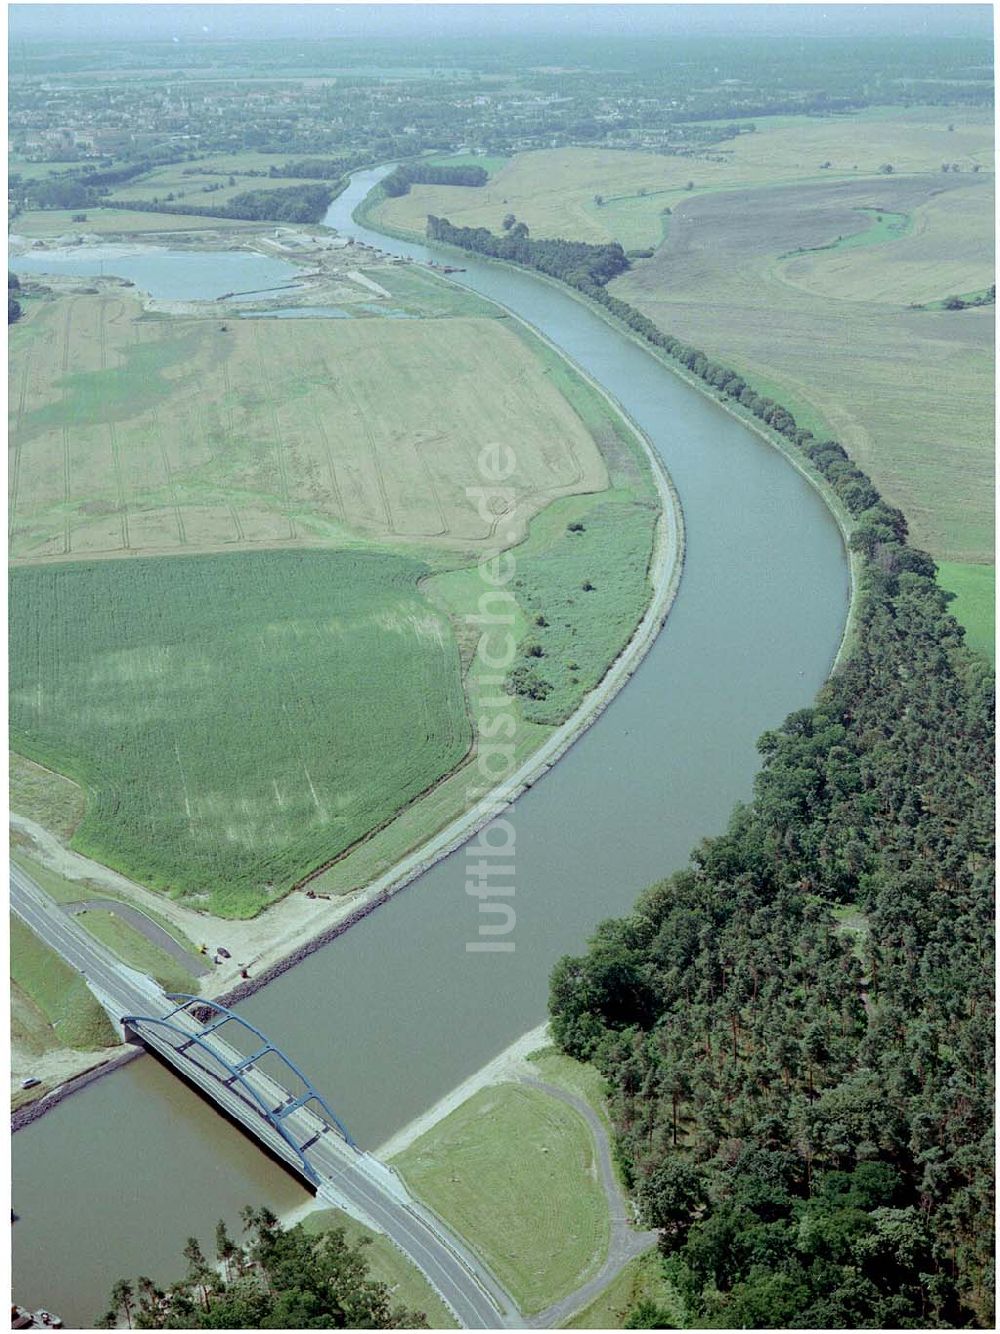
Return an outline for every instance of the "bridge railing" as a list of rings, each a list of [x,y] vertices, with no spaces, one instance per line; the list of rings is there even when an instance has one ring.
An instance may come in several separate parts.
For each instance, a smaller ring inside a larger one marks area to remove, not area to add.
[[[166,1041],[176,1054],[205,1070],[190,1054],[193,1048],[202,1052],[223,1069],[206,1071],[228,1087],[240,1090],[292,1152],[306,1177],[318,1186],[320,1178],[307,1157],[308,1149],[317,1136],[302,1138],[295,1134],[293,1113],[304,1109],[312,1112],[320,1122],[335,1129],[349,1146],[356,1149],[357,1145],[344,1123],[301,1069],[255,1025],[217,1001],[183,993],[171,993],[166,999],[177,1003],[167,1013],[159,1015],[125,1015],[121,1022],[142,1037],[143,1029],[153,1029],[178,1041]],[[271,1055],[301,1084],[302,1092],[296,1093],[285,1088],[283,1082],[258,1069],[259,1061]],[[247,1055],[220,1036],[213,1043],[212,1038],[228,1023],[260,1040]],[[286,1095],[277,1105],[272,1104],[274,1088]]]

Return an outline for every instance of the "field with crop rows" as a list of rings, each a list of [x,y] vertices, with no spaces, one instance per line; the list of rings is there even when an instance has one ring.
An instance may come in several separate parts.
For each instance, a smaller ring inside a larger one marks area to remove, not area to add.
[[[449,623],[415,588],[427,567],[401,556],[342,552],[266,552],[210,557],[27,567],[13,571],[10,657],[12,741],[17,750],[84,783],[91,799],[72,846],[158,889],[182,895],[220,916],[248,915],[386,820],[458,763],[471,745],[457,650]]]
[[[180,553],[267,545],[340,546],[369,542],[450,549],[473,556],[493,538],[500,516],[482,515],[473,488],[482,485],[479,451],[492,442],[514,447],[517,468],[507,481],[513,511],[503,519],[515,541],[532,515],[559,496],[604,489],[608,474],[592,437],[521,339],[498,319],[372,320],[295,320],[294,335],[265,320],[142,319],[137,299],[126,292],[41,303],[12,339],[10,528],[13,559],[70,559],[144,552]]]

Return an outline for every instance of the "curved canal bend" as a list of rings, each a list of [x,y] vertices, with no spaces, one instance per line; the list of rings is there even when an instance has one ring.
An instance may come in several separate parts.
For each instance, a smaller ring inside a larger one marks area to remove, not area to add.
[[[243,1012],[303,1064],[365,1146],[378,1145],[544,1017],[549,969],[562,953],[581,950],[597,921],[627,911],[643,887],[683,864],[698,838],[722,829],[734,803],[749,796],[757,765],[756,736],[811,700],[834,661],[848,606],[848,568],[839,532],[820,496],[778,453],[574,299],[525,273],[470,260],[458,280],[510,307],[549,336],[623,404],[663,456],[681,497],[687,529],[687,560],[680,591],[663,631],[631,682],[549,775],[516,803],[516,923],[513,954],[467,953],[465,943],[477,940],[478,900],[465,893],[466,855],[462,850],[440,863],[387,905],[243,1004]],[[220,1215],[235,1223],[243,1204],[264,1202],[279,1212],[306,1201],[304,1190],[165,1070],[146,1058],[91,1086],[15,1136],[15,1293],[19,1301],[56,1309],[71,1323],[88,1323],[102,1310],[115,1278],[144,1272],[167,1280],[181,1272],[184,1239],[196,1232],[209,1244]],[[359,173],[326,217],[331,226],[395,253],[430,259],[433,248],[389,240],[352,222],[351,212],[381,173]]]

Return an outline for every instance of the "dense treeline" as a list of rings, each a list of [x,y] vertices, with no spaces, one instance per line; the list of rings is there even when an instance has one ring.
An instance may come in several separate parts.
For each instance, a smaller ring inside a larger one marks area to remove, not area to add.
[[[371,156],[364,152],[359,152],[338,157],[308,158],[300,159],[269,167],[267,174],[274,177],[313,179],[324,180],[337,180],[341,177],[371,164]]]
[[[16,274],[8,269],[8,325],[15,323],[22,313],[22,307],[15,293],[20,292],[20,282]]]
[[[237,220],[303,223],[318,223],[322,220],[331,201],[335,196],[337,186],[314,184],[276,189],[256,189],[234,196],[227,202],[212,206],[191,205],[173,201],[125,200],[103,200],[105,207],[129,210],[227,218]]]
[[[818,441],[780,404],[755,392],[738,374],[667,334],[604,288],[601,267],[569,262],[569,242],[520,243],[430,217],[427,235],[562,277],[656,347],[794,444],[823,475],[853,519],[850,544],[860,564],[854,651],[809,707],[759,741],[764,763],[751,805],[736,811],[728,831],[697,849],[691,867],[646,893],[630,918],[603,924],[584,958],[562,960],[551,979],[552,1030],[566,1052],[595,1062],[609,1081],[620,1158],[647,1224],[660,1228],[667,1267],[694,1323],[713,1326],[870,1327],[989,1323],[991,1307],[992,1060],[993,676],[986,662],[967,650],[930,556],[907,545],[907,524],[836,441]]]
[[[433,165],[417,161],[398,166],[381,181],[382,190],[387,196],[396,197],[408,194],[412,184],[430,184],[479,187],[484,186],[489,178],[488,172],[479,165]]]
[[[456,227],[446,219],[429,215],[425,232],[430,239],[526,266],[567,282],[581,291],[602,291],[605,284],[630,266],[621,244],[615,242],[602,245],[558,239],[532,239],[525,223],[514,220],[504,235],[497,235],[484,228]]]
[[[189,1267],[185,1278],[164,1291],[147,1277],[118,1281],[111,1295],[111,1308],[98,1323],[99,1328],[180,1329],[373,1329],[428,1327],[425,1315],[394,1304],[388,1286],[371,1278],[361,1242],[349,1243],[343,1230],[336,1227],[312,1236],[299,1225],[284,1230],[270,1210],[246,1208],[242,1214],[248,1237],[242,1245],[233,1241],[221,1220],[216,1229],[216,1264],[209,1262],[196,1238],[190,1238],[183,1251]]]

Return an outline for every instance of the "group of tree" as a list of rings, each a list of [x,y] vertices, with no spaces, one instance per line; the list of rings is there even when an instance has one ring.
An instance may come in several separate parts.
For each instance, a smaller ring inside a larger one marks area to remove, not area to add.
[[[21,305],[16,295],[20,290],[20,283],[17,275],[8,270],[8,325],[14,323],[21,315]]]
[[[359,152],[338,157],[306,158],[289,161],[268,167],[267,174],[273,177],[296,178],[335,181],[348,174],[371,164],[372,159],[367,152]]]
[[[241,1245],[233,1240],[221,1220],[216,1228],[216,1263],[209,1262],[196,1238],[189,1238],[183,1253],[189,1267],[183,1279],[164,1290],[147,1277],[119,1281],[112,1290],[110,1310],[97,1322],[97,1328],[178,1329],[381,1329],[428,1328],[424,1314],[393,1304],[388,1286],[371,1278],[364,1250],[366,1242],[349,1243],[343,1229],[333,1228],[312,1236],[299,1225],[284,1230],[270,1210],[247,1208],[242,1211],[247,1238]]]
[[[944,306],[946,310],[961,310],[969,308],[995,304],[995,284],[991,284],[989,288],[984,292],[974,296],[964,297],[953,295],[945,299]]]
[[[431,215],[427,217],[426,232],[429,239],[525,266],[562,280],[581,291],[603,291],[603,286],[630,266],[620,243],[595,244],[559,239],[533,239],[525,222],[513,221],[503,235],[497,235],[487,229],[454,226],[449,220]]]
[[[929,555],[909,545],[907,523],[836,440],[816,440],[781,403],[755,392],[737,373],[669,335],[604,287],[628,263],[620,248],[531,239],[519,222],[500,236],[430,217],[428,237],[526,265],[568,282],[673,360],[795,445],[825,479],[851,517],[850,545],[859,565],[853,648],[816,700],[758,743],[764,760],[752,803],[737,810],[726,833],[700,845],[689,867],[646,893],[631,916],[600,927],[586,956],[560,961],[550,988],[553,1032],[565,1052],[595,1062],[609,1083],[619,1157],[646,1224],[660,1229],[667,1269],[695,1324],[715,1326],[866,1327],[988,1324],[991,1318],[992,1178],[993,674],[986,661],[966,648]]]
[[[336,186],[316,183],[273,189],[255,189],[231,197],[227,202],[216,205],[191,205],[173,201],[129,200],[106,200],[104,206],[118,209],[225,218],[238,220],[301,223],[318,223],[322,220],[336,192]]]
[[[407,194],[413,184],[427,184],[481,187],[489,180],[488,172],[481,166],[473,164],[461,165],[434,165],[424,162],[416,161],[398,166],[380,182],[385,196],[397,197]]]

